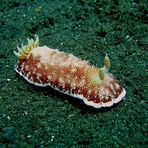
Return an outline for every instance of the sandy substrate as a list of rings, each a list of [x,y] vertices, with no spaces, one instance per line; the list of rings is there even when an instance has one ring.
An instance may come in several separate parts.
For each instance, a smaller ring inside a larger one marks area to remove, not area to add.
[[[148,87],[147,74],[147,61],[148,53],[146,49],[148,41],[147,31],[148,25],[146,14],[147,12],[146,0],[141,1],[139,0],[120,1],[112,0],[76,0],[23,0],[23,3],[18,0],[1,0],[0,3],[0,91],[0,147],[42,148],[51,146],[60,148],[71,147],[75,148],[82,147],[90,147],[94,148],[101,147],[145,147],[148,143],[148,113],[147,100],[148,96],[147,91]],[[127,92],[126,99],[111,108],[100,109],[96,109],[86,106],[82,101],[58,92],[49,87],[43,88],[34,86],[28,83],[13,70],[17,60],[12,50],[16,50],[16,45],[21,45],[22,41],[27,42],[26,38],[34,37],[36,33],[40,38],[40,44],[69,53],[100,67],[103,63],[103,58],[107,52],[111,61],[111,68],[110,72],[113,73],[125,88]]]

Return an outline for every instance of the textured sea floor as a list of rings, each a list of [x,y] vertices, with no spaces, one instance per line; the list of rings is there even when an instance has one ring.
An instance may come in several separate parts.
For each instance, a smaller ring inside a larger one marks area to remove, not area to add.
[[[70,147],[75,148],[88,147],[92,148],[105,147],[123,147],[136,148],[148,146],[148,62],[148,53],[147,49],[148,45],[147,5],[146,0],[62,0],[1,0],[0,3],[0,148],[35,148],[54,147],[61,148]],[[127,91],[126,99],[111,108],[99,109],[97,110],[87,106],[81,101],[55,91],[49,87],[46,88],[36,87],[23,80],[19,75],[15,73],[14,69],[17,59],[13,53],[13,50],[16,50],[16,45],[21,45],[22,40],[26,44],[26,38],[34,37],[36,33],[40,38],[40,45],[46,45],[74,55],[82,59],[87,60],[91,63],[100,67],[103,65],[103,58],[107,52],[111,61],[111,68],[110,72],[115,75]]]

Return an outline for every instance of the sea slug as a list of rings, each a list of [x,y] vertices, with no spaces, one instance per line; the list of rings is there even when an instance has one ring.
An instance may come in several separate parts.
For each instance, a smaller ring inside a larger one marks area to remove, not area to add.
[[[110,67],[110,61],[108,56],[106,54],[104,61],[104,66],[101,68],[95,67],[97,66],[92,65],[88,62],[80,59],[71,54],[67,54],[56,49],[49,48],[46,46],[39,46],[39,39],[37,35],[35,35],[35,40],[31,39],[28,39],[28,44],[24,45],[22,44],[21,48],[17,46],[18,52],[14,51],[14,54],[18,57],[18,61],[15,67],[15,71],[30,83],[39,86],[49,86],[64,93],[76,98],[82,99],[86,105],[94,107],[94,108],[109,107],[117,103],[122,100],[125,96],[126,92],[124,88],[120,85],[118,81],[112,74],[108,72]]]

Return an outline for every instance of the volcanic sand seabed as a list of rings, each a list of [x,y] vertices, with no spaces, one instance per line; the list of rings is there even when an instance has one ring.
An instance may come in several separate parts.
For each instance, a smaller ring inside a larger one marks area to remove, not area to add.
[[[88,1],[71,1],[66,0],[38,1],[25,0],[21,2],[18,0],[2,0],[0,3],[0,15],[1,19],[0,24],[0,91],[0,147],[41,147],[94,147],[146,147],[148,141],[147,132],[148,126],[147,97],[147,63],[146,65],[148,54],[146,51],[147,39],[146,0],[140,1],[124,1],[120,2],[108,0],[106,1]],[[32,37],[37,33],[40,38],[40,44],[55,48],[65,52],[70,53],[84,60],[89,60],[91,63],[100,67],[103,65],[103,58],[107,52],[111,61],[111,67],[110,72],[115,75],[120,82],[125,88],[127,92],[126,99],[111,108],[97,109],[86,106],[82,101],[60,93],[48,87],[44,88],[34,86],[28,83],[13,70],[17,60],[12,50],[16,50],[16,44],[21,45],[22,40],[26,43],[26,37]]]

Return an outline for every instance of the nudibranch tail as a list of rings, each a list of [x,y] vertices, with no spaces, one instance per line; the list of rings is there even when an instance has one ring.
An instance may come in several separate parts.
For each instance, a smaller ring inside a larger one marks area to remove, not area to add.
[[[26,39],[28,40],[28,44],[27,45],[23,45],[23,42],[20,49],[19,45],[18,47],[17,45],[18,52],[14,51],[14,53],[18,58],[19,59],[25,59],[30,52],[33,48],[39,47],[39,39],[38,35],[35,35],[35,40],[31,39]]]
[[[110,62],[109,57],[106,55],[104,59],[104,66],[100,68],[90,64],[89,62],[81,60],[81,59],[76,57],[71,54],[67,54],[56,49],[53,49],[46,46],[39,47],[39,39],[36,34],[35,39],[28,39],[28,44],[23,46],[23,43],[21,48],[17,47],[19,52],[14,51],[14,54],[18,57],[18,61],[15,67],[15,71],[30,83],[39,86],[50,86],[53,88],[66,94],[83,100],[85,104],[94,107],[94,108],[109,107],[116,103],[120,102],[124,98],[126,93],[125,89],[121,86],[116,78],[110,73],[109,74]]]

